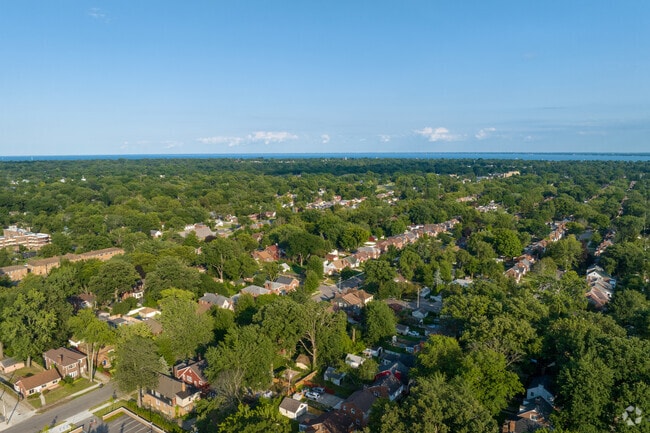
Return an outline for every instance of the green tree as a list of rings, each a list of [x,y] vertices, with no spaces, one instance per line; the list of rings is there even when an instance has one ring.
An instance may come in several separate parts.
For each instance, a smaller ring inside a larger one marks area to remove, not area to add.
[[[231,328],[226,335],[224,340],[215,347],[208,348],[205,357],[208,363],[206,374],[210,380],[216,382],[224,394],[226,389],[231,390],[227,397],[239,396],[244,388],[255,390],[265,389],[270,385],[272,378],[274,351],[271,341],[260,329],[257,325],[248,325],[241,327]]]
[[[94,367],[99,350],[104,346],[111,343],[116,339],[114,333],[109,327],[107,322],[99,320],[91,310],[87,309],[83,309],[75,316],[70,317],[68,321],[70,329],[75,337],[80,340],[86,348],[89,375],[92,382],[94,379]]]
[[[379,301],[370,301],[365,307],[363,311],[365,336],[366,343],[372,346],[381,340],[396,334],[396,319],[393,312],[386,303]]]
[[[377,416],[372,416],[368,431],[380,433],[493,433],[497,431],[496,423],[488,411],[480,404],[462,381],[458,380],[446,381],[444,375],[437,374],[432,376],[420,378],[411,389],[410,395],[400,405],[388,404],[380,400],[378,404],[384,404],[377,412]]]
[[[375,283],[380,286],[396,277],[396,273],[395,269],[391,267],[390,263],[384,260],[368,260],[364,265],[365,279],[366,283]]]
[[[323,259],[317,256],[312,256],[307,260],[306,269],[310,270],[315,273],[319,280],[323,278],[324,274]]]
[[[515,257],[520,255],[522,251],[522,245],[520,240],[516,231],[503,228],[503,229],[494,229],[494,248],[497,254],[507,257]]]
[[[463,352],[456,338],[440,335],[432,335],[424,345],[416,360],[416,368],[414,372],[416,376],[430,376],[436,373],[444,374],[448,378],[454,378],[458,373],[463,357]]]
[[[142,390],[145,388],[155,388],[158,383],[160,367],[160,360],[156,350],[156,346],[152,339],[137,335],[133,335],[127,339],[122,341],[117,345],[116,352],[116,365],[114,377],[119,388],[125,392],[131,392],[137,390],[137,397],[138,407],[142,406]]]
[[[169,363],[182,359],[187,359],[193,356],[198,348],[209,343],[212,339],[212,321],[209,315],[205,314],[199,314],[197,310],[197,305],[194,301],[181,298],[174,296],[168,296],[161,299],[160,303],[161,311],[160,321],[163,331],[159,339],[166,340],[169,344],[173,359],[167,359]]]
[[[578,265],[583,256],[583,248],[581,243],[576,239],[574,235],[569,235],[569,236],[558,241],[550,244],[547,252],[550,257],[565,270],[570,270]]]
[[[189,291],[195,294],[200,283],[200,276],[197,270],[189,267],[182,263],[180,259],[171,256],[167,256],[160,259],[152,272],[148,273],[146,278],[147,298],[151,300],[156,300],[160,299],[162,290],[173,288]]]
[[[285,241],[281,242],[280,246],[285,249],[287,256],[297,260],[300,266],[303,266],[303,262],[312,255],[316,255],[323,256],[327,250],[326,242],[318,236],[307,233],[295,232],[289,234]]]
[[[16,355],[27,360],[27,365],[31,366],[32,357],[41,355],[55,339],[58,329],[56,325],[57,321],[56,313],[48,302],[44,293],[32,288],[25,293],[19,293],[11,306],[5,307],[3,314],[4,319],[0,324],[0,334]]]
[[[273,404],[263,402],[254,408],[244,404],[239,404],[236,412],[230,415],[223,421],[219,425],[219,431],[226,433],[264,433],[268,432],[287,433],[291,433],[292,429],[288,418],[281,415],[278,410],[279,403]]]
[[[139,276],[132,265],[124,260],[116,259],[112,259],[101,266],[95,276],[91,278],[89,285],[91,289],[96,296],[98,302],[103,303],[108,301],[117,300],[121,294],[130,291],[139,278]]]
[[[488,349],[470,351],[463,361],[460,376],[469,387],[473,395],[492,415],[496,415],[507,406],[509,400],[517,394],[525,391],[516,374],[507,370],[506,365],[506,359],[504,355]]]

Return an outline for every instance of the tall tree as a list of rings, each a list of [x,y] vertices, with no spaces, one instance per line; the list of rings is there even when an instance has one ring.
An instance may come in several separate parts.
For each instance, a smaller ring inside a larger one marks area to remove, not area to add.
[[[131,392],[137,390],[137,399],[138,407],[142,407],[142,390],[145,388],[153,388],[157,386],[161,364],[160,359],[156,351],[156,345],[152,339],[136,335],[134,335],[129,338],[119,343],[116,349],[116,362],[115,379],[119,388],[125,392]]]
[[[200,282],[200,274],[196,269],[187,267],[178,257],[168,256],[160,259],[156,265],[155,270],[147,274],[146,283],[147,291],[146,291],[148,299],[155,300],[160,299],[162,290],[172,288],[176,288],[196,293]]]
[[[48,303],[44,293],[32,288],[25,293],[19,293],[13,305],[6,307],[3,312],[4,321],[0,322],[0,333],[16,355],[27,360],[27,365],[31,366],[32,357],[40,355],[53,342],[58,331],[56,313]]]
[[[129,292],[140,277],[132,265],[124,260],[118,259],[113,259],[101,265],[95,276],[91,278],[89,284],[90,288],[97,297],[98,302],[103,303],[109,301],[117,300],[121,294]]]
[[[227,381],[233,395],[239,395],[243,388],[249,388],[254,391],[264,389],[270,385],[272,378],[274,351],[271,341],[260,329],[257,325],[248,325],[241,327],[231,328],[226,335],[225,339],[215,347],[210,347],[205,354],[208,365],[205,373],[211,381]],[[222,384],[222,389],[227,387]]]
[[[160,339],[167,341],[172,354],[173,359],[166,359],[171,362],[192,357],[201,345],[206,345],[212,338],[212,320],[208,314],[199,314],[197,310],[197,305],[194,301],[174,296],[167,296],[160,300],[161,313],[160,320],[163,330]]]
[[[395,335],[396,329],[396,319],[393,312],[386,303],[379,301],[372,301],[365,306],[363,313],[364,319],[365,339],[366,343],[370,345],[374,345],[382,339]]]
[[[68,321],[70,329],[75,337],[80,340],[86,348],[89,375],[92,382],[94,379],[94,367],[99,350],[105,345],[115,341],[115,335],[106,322],[99,320],[91,310],[87,309],[83,309],[75,316],[70,317]]]

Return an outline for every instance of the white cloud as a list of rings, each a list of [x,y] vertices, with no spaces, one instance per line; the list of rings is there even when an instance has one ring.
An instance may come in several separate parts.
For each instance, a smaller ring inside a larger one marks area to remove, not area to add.
[[[109,19],[106,13],[104,13],[101,9],[97,8],[91,8],[90,10],[89,8],[87,15],[94,19],[107,22],[109,21]]]
[[[164,141],[162,142],[164,149],[172,149],[178,147],[182,147],[184,143],[176,141],[171,141],[167,140],[169,141]]]
[[[475,135],[475,139],[482,140],[488,138],[496,131],[496,128],[492,127],[487,127],[489,128],[484,128],[479,130]]]
[[[462,137],[460,135],[452,134],[447,128],[441,127],[434,128],[430,127],[426,127],[422,129],[413,131],[417,134],[422,136],[426,138],[431,142],[446,141],[455,141],[460,139]]]
[[[223,136],[214,136],[212,137],[207,137],[199,138],[198,141],[203,144],[217,144],[215,145],[224,144],[229,147],[233,147],[241,145],[243,140],[241,137]]]
[[[322,143],[325,144],[329,143],[330,139],[330,136],[327,134],[323,134],[321,135]]]
[[[384,143],[390,142],[391,138],[391,136],[390,135],[380,134],[379,137],[380,141]]]
[[[289,140],[298,139],[298,136],[289,132],[283,131],[257,131],[245,136],[220,136],[202,137],[197,139],[198,142],[209,145],[226,145],[229,147],[243,146],[249,143],[262,142],[266,144],[275,143],[280,143]],[[322,137],[324,144],[326,137],[329,142],[329,136],[325,134]]]
[[[282,142],[289,140],[297,139],[298,136],[289,132],[283,131],[257,131],[247,136],[247,140],[255,142],[261,141],[267,144],[275,142],[277,143]]]

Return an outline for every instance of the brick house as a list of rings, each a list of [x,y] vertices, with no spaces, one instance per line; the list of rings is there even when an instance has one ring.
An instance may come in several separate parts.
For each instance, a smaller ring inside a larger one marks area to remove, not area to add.
[[[359,427],[365,427],[368,422],[371,408],[373,403],[378,397],[368,390],[365,389],[356,391],[342,403],[340,410],[352,419],[355,425]]]
[[[206,360],[200,360],[200,361],[187,364],[183,363],[177,365],[173,367],[173,371],[174,377],[194,387],[203,391],[207,391],[209,384],[207,379],[204,374],[204,371],[207,366]]]
[[[199,392],[195,390],[184,382],[168,376],[160,374],[158,385],[155,389],[147,389],[143,397],[143,405],[164,414],[169,417],[174,418],[183,416],[192,411],[195,407],[195,403],[199,398]]]
[[[24,397],[58,387],[61,377],[56,369],[49,369],[36,374],[32,376],[20,378],[15,382],[14,387],[15,391],[19,393]]]
[[[69,376],[73,378],[78,378],[85,374],[87,370],[87,356],[79,352],[64,348],[58,348],[49,350],[43,354],[46,369],[56,368],[61,376]]]

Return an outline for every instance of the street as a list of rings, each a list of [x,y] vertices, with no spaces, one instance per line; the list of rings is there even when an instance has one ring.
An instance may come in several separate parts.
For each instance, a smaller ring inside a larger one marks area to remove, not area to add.
[[[73,418],[74,425],[81,425],[87,420],[93,418],[91,414],[88,410],[108,401],[109,401],[115,391],[111,382],[100,388],[96,389],[76,398],[56,406],[41,414],[35,414],[29,418],[16,423],[12,420],[8,426],[5,422],[0,423],[0,431],[8,433],[33,433],[40,432],[46,426],[52,428],[68,419]]]

